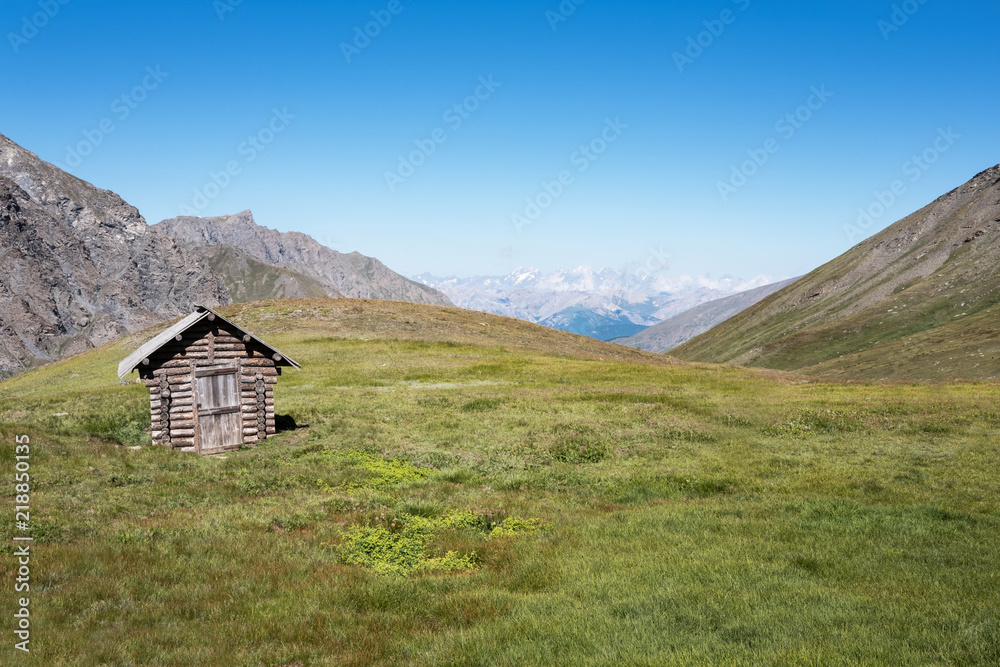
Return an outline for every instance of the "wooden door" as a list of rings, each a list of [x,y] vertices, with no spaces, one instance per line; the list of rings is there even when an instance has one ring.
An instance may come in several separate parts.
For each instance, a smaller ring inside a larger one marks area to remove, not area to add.
[[[238,371],[235,365],[196,368],[194,373],[195,377],[195,396],[199,435],[199,452],[209,454],[242,444],[242,415],[239,385]]]

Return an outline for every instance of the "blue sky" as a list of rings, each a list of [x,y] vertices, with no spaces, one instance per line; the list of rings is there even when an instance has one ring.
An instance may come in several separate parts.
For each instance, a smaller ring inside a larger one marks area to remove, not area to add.
[[[260,225],[308,233],[339,251],[359,250],[406,274],[499,274],[520,267],[646,266],[668,275],[790,276],[805,273],[1000,161],[998,3],[874,0],[815,3],[751,0],[681,2],[376,0],[335,2],[206,0],[151,3],[117,0],[5,0],[0,11],[0,60],[6,93],[0,116],[0,133],[82,178],[120,194],[153,222],[185,212],[216,216],[251,208]],[[859,208],[871,215],[858,227]]]

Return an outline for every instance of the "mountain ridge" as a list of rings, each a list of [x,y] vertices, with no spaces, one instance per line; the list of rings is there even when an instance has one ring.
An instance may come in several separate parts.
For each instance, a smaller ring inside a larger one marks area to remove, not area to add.
[[[792,278],[742,292],[704,303],[689,310],[683,312],[627,338],[617,339],[612,342],[652,352],[666,352],[725,321],[779,290],[797,281],[800,278]]]
[[[230,246],[259,261],[304,275],[327,286],[329,297],[375,298],[441,305],[453,305],[446,295],[430,287],[420,284],[392,271],[377,259],[354,252],[344,254],[324,246],[306,234],[299,232],[282,232],[257,224],[249,209],[234,215],[202,218],[184,216],[160,221],[153,227],[174,239],[184,247],[195,250],[215,246]]]
[[[269,264],[258,260],[236,247],[221,245],[195,249],[215,272],[222,277],[233,303],[239,303],[277,298],[290,299],[294,298],[343,297],[340,292],[325,284],[308,276],[283,267]]]
[[[1000,326],[996,318],[979,315],[997,312],[1000,296],[1000,165],[995,165],[849,250],[844,254],[708,332],[672,350],[675,355],[688,360],[721,362],[863,379],[994,379],[1000,376],[1000,357],[997,342]]]
[[[243,247],[179,243],[157,226],[149,226],[139,211],[118,195],[69,174],[0,134],[0,261],[5,270],[0,273],[0,378],[72,354],[189,313],[196,303],[212,307],[239,301],[278,297],[339,297],[347,295],[332,282],[350,286],[353,295],[451,305],[445,296],[394,273],[378,260],[355,253],[344,255],[325,248],[304,234],[293,235],[294,244],[282,235],[276,245],[286,251],[309,251],[292,257],[291,265],[253,258],[250,252],[272,239],[257,228],[249,211],[243,217],[249,234],[258,236],[258,245],[244,241]],[[340,261],[325,266],[326,252]],[[307,264],[314,259],[319,268]]]
[[[169,238],[149,228],[139,211],[109,190],[100,189],[62,171],[0,134],[0,260],[5,268],[0,274],[0,376],[113,340],[122,335],[188,312],[192,301],[212,306],[229,304],[226,288],[199,257],[180,247]]]

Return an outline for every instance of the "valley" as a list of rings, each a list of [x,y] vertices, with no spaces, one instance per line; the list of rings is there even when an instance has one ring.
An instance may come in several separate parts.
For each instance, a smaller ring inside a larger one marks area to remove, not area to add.
[[[716,280],[706,277],[676,276],[652,274],[644,270],[617,270],[606,267],[599,269],[583,266],[573,270],[560,270],[548,273],[536,269],[520,268],[505,276],[479,276],[467,278],[443,278],[427,273],[416,276],[414,280],[440,290],[460,307],[514,317],[560,330],[607,341],[634,335],[702,304],[767,284],[769,279],[762,276],[749,280],[725,276]]]
[[[8,592],[0,666],[411,667],[971,667],[1000,665],[1000,149],[991,65],[1000,59],[1000,4],[887,0],[883,3],[647,2],[260,2],[100,3],[24,0],[3,4],[10,49],[0,50],[7,102],[0,131],[0,497],[9,513],[0,526],[0,583]]]
[[[36,659],[66,665],[84,652],[102,663],[405,664],[580,664],[619,661],[636,664],[761,662],[980,663],[998,659],[997,588],[988,581],[999,565],[997,384],[839,384],[788,373],[687,363],[502,317],[438,306],[358,300],[276,300],[224,307],[224,315],[273,342],[302,363],[302,371],[286,373],[275,394],[282,432],[262,446],[208,459],[147,446],[148,402],[143,386],[118,386],[112,368],[149,333],[137,334],[0,383],[0,457],[12,461],[15,435],[30,434],[36,485],[33,533],[45,563],[33,571],[33,624],[61,640],[37,645]]]

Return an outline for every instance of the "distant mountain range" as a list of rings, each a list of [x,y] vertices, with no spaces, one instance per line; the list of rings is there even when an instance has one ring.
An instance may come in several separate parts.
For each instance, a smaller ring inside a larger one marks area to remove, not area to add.
[[[781,289],[795,282],[799,278],[793,278],[742,292],[708,302],[679,314],[627,338],[615,339],[615,343],[653,352],[666,352],[725,321]]]
[[[644,277],[607,268],[597,270],[584,266],[571,271],[567,270],[545,273],[535,269],[517,269],[509,275],[465,278],[443,278],[428,274],[416,275],[415,280],[444,292],[458,307],[514,317],[553,328],[605,340],[630,336],[686,310],[727,295],[769,283],[763,276],[749,282],[728,276],[720,279],[656,276]]]
[[[1000,164],[861,243],[843,255],[718,326],[672,350],[672,354],[687,360],[734,363],[852,379],[941,380],[956,378],[997,380],[1000,376]]]
[[[248,211],[230,218],[172,220],[151,228],[133,206],[111,191],[100,189],[64,172],[0,134],[0,296],[0,377],[98,345],[192,311],[195,304],[212,306],[253,299],[293,296],[347,296],[451,304],[446,296],[392,272],[377,260],[357,254],[341,255],[300,234],[282,234],[256,225]]]

